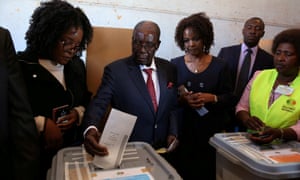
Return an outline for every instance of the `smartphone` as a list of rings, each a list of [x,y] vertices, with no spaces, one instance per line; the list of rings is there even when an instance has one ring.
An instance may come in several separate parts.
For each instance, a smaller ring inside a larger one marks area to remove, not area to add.
[[[201,116],[202,116],[206,115],[209,111],[203,106],[203,107],[196,109],[196,112]],[[187,92],[188,92],[187,88],[185,87],[184,86],[184,91]]]
[[[65,123],[69,121],[65,120],[61,122],[58,121],[65,116],[70,113],[70,110],[69,105],[64,105],[62,106],[58,106],[60,107],[53,108],[52,113],[52,119],[57,123]]]
[[[262,139],[265,138],[269,137],[271,135],[266,134],[268,135],[262,135],[258,133],[255,133],[251,134],[252,136],[257,137]]]

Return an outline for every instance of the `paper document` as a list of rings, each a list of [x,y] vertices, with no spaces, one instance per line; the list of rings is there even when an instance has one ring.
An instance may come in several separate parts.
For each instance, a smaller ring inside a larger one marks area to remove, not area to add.
[[[122,158],[124,152],[129,138],[136,121],[137,117],[133,115],[114,109],[112,109],[110,113],[107,121],[105,125],[104,130],[101,137],[99,141],[100,144],[105,145],[108,149],[109,155],[107,156],[95,156],[93,161],[94,162],[92,163],[101,168],[106,169],[116,168],[120,165]]]
[[[94,180],[154,180],[153,176],[150,174],[149,170],[145,167],[135,167],[131,168],[119,169],[110,170],[100,171],[94,174],[93,179]]]
[[[262,151],[261,153],[267,157],[274,161],[274,163],[287,163],[292,162],[297,163],[295,162],[300,162],[300,153],[292,148],[286,148],[282,149],[278,149]]]

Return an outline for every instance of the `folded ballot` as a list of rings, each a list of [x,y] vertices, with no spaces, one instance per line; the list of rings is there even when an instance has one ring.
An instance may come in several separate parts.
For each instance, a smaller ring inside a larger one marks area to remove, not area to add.
[[[133,115],[123,112],[113,108],[110,113],[104,128],[103,132],[99,141],[100,144],[104,145],[108,148],[109,154],[108,156],[95,156],[93,162],[93,164],[97,166],[98,167],[105,169],[111,169],[119,167],[129,138],[130,136],[136,121],[137,117]]]

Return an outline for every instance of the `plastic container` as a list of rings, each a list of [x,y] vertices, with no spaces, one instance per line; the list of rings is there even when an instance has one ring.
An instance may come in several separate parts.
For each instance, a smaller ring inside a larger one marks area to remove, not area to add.
[[[159,180],[180,180],[182,179],[174,168],[163,158],[148,144],[143,142],[129,142],[126,147],[125,153],[124,153],[122,161],[118,169],[122,169],[138,167],[146,167],[149,171],[153,178]],[[91,156],[87,155],[85,151],[84,152],[82,147],[72,147],[68,148],[65,148],[59,151],[53,159],[51,168],[48,172],[48,180],[65,180],[65,171],[67,167],[66,162],[71,164],[75,162],[82,163],[86,161],[86,157],[91,158]],[[89,176],[93,172],[101,173],[101,171],[106,171],[101,169],[97,169],[96,167],[91,167],[88,171]],[[88,179],[93,179],[89,177]]]
[[[290,141],[290,142],[266,145],[257,145],[248,140],[245,133],[235,132],[237,133],[218,133],[211,137],[209,142],[216,150],[216,173],[217,180],[247,180],[280,179],[300,179],[300,143],[295,141]],[[283,162],[288,161],[290,162]]]

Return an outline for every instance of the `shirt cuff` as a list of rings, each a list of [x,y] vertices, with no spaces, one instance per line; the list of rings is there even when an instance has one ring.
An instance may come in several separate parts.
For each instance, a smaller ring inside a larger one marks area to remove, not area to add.
[[[37,116],[35,117],[34,117],[37,129],[39,133],[40,133],[44,131],[45,123],[45,117],[43,116]]]
[[[84,138],[85,136],[88,131],[89,130],[93,128],[94,130],[95,128],[97,132],[98,131],[97,127],[92,125],[93,126],[89,126],[83,133]]]
[[[83,118],[85,110],[86,109],[82,106],[77,106],[79,107],[74,107],[74,108],[77,112],[78,113],[78,117],[77,126],[80,126],[82,123]]]

